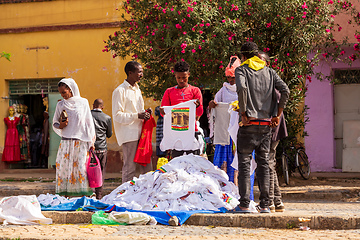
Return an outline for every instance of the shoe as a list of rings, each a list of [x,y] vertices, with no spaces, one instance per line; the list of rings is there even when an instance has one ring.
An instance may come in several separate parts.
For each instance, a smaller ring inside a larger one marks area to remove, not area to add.
[[[270,205],[269,208],[271,213],[275,213],[275,211],[276,209],[274,204]]]
[[[251,213],[251,210],[249,209],[242,209],[238,206],[237,206],[232,210],[227,211],[227,213],[242,213],[246,214],[247,213]]]
[[[261,210],[260,204],[257,204],[255,207],[258,212],[262,211]]]
[[[270,213],[270,209],[268,208],[262,208],[260,211],[260,213]]]
[[[281,201],[281,203],[275,206],[275,212],[284,212],[285,211],[285,207],[283,203]]]

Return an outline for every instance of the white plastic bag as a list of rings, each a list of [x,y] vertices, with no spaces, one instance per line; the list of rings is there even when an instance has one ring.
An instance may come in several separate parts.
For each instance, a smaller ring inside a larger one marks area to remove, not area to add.
[[[52,224],[52,219],[45,217],[41,212],[40,204],[37,199],[35,195],[21,195],[8,197],[3,198],[0,202],[0,222],[3,222],[4,225],[9,224],[20,224],[24,225],[39,224]]]
[[[152,225],[156,225],[157,223],[158,222],[154,219],[156,218],[151,217],[145,213],[139,212],[127,212],[129,211],[122,212],[118,212],[114,211],[109,214],[108,218],[112,220],[120,223],[124,223],[136,225],[145,225],[147,224]]]

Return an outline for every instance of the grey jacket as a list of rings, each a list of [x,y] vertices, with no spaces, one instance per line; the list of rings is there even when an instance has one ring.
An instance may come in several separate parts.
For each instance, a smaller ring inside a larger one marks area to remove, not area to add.
[[[289,96],[290,91],[286,84],[277,74],[274,70],[265,66],[265,67],[257,71],[250,68],[246,64],[239,67],[235,70],[235,76],[238,96],[240,112],[246,112],[247,116],[259,119],[267,119],[277,115],[278,108],[284,108]],[[281,95],[279,103],[277,103],[275,88],[279,91]]]
[[[91,113],[93,117],[95,127],[96,137],[95,146],[95,150],[107,150],[107,145],[106,138],[110,138],[112,135],[112,124],[111,117],[104,113],[100,110],[91,110]]]

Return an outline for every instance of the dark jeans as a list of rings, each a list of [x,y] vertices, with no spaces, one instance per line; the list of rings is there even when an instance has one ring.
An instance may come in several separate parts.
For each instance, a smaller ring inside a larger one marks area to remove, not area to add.
[[[279,141],[272,141],[271,143],[269,161],[270,178],[269,197],[269,205],[275,204],[273,205],[277,206],[282,203],[281,191],[280,191],[277,173],[276,170],[276,149],[279,143]]]
[[[99,159],[102,172],[103,184],[104,186],[104,177],[106,168],[107,158],[107,150],[103,152],[96,152],[96,150],[95,149],[95,153],[98,158]],[[96,188],[95,189],[96,199],[101,199],[103,197],[102,194],[103,190],[103,186]]]
[[[255,150],[255,160],[257,164],[256,175],[260,192],[260,208],[267,208],[269,199],[269,156],[271,137],[271,128],[268,126],[258,126],[253,125],[249,126],[239,127],[237,139],[237,146],[239,170],[238,182],[240,197],[240,207],[249,208],[250,198],[250,164],[253,150]]]

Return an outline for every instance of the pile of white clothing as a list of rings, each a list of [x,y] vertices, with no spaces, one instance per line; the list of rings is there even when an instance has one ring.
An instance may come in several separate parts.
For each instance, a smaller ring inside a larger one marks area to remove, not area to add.
[[[167,164],[158,169],[154,172],[149,172],[119,186],[108,195],[104,196],[101,201],[108,204],[112,204],[130,209],[137,210],[185,211],[196,210],[211,210],[216,211],[220,208],[225,208],[229,210],[234,208],[240,203],[238,202],[239,196],[238,189],[233,183],[229,181],[227,174],[213,165],[210,161],[202,157],[191,154],[174,158]]]
[[[47,207],[55,206],[61,204],[77,201],[76,200],[80,198],[75,198],[69,199],[65,197],[61,196],[57,194],[52,194],[46,193],[48,194],[40,194],[37,198],[37,199],[42,206]]]
[[[18,196],[14,196],[2,198],[0,201],[0,223],[2,222],[4,225],[9,224],[32,225],[33,224],[52,224],[52,218],[46,218],[41,212],[40,205],[35,195],[20,195]]]

